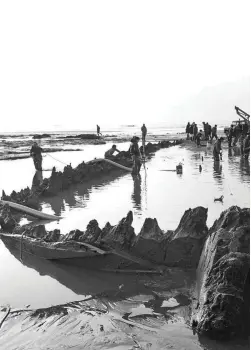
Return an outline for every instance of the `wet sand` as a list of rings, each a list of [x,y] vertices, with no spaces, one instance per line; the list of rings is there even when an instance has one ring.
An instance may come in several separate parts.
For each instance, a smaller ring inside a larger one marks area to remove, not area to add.
[[[154,293],[158,291],[162,303],[175,302],[172,298],[181,294],[189,298],[194,280],[193,272],[176,270],[162,282],[154,278],[140,280],[138,276],[122,276],[96,273],[45,263],[24,260],[22,264],[18,259],[19,252],[10,252],[0,242],[0,273],[1,285],[0,306],[8,303],[13,307],[23,308],[29,303],[33,308],[62,304],[75,300],[82,300],[89,294],[97,297],[98,303],[111,305],[105,321],[92,305],[92,321],[75,313],[76,331],[70,338],[69,343],[75,349],[81,348],[77,340],[81,333],[81,328],[78,324],[86,327],[88,322],[93,322],[93,331],[88,330],[83,344],[87,349],[94,345],[94,334],[100,343],[93,348],[103,348],[104,340],[100,326],[102,322],[108,326],[109,331],[105,335],[108,349],[113,345],[110,338],[111,331],[117,337],[119,344],[114,343],[114,348],[127,349],[139,343],[142,348],[163,349],[169,348],[178,349],[236,349],[237,344],[220,344],[198,338],[186,324],[189,317],[189,305],[183,305],[170,316],[170,310],[163,311],[159,301],[144,305],[151,300],[155,300]],[[112,224],[116,224],[129,210],[133,210],[135,231],[138,233],[146,217],[156,217],[161,228],[165,230],[176,228],[185,210],[200,205],[208,208],[208,225],[210,226],[223,210],[232,205],[249,208],[249,194],[250,184],[249,161],[242,158],[238,148],[228,150],[224,144],[223,161],[218,164],[212,161],[212,149],[206,148],[197,149],[193,142],[184,145],[158,151],[147,163],[146,170],[142,169],[140,179],[133,180],[131,175],[119,171],[102,179],[76,186],[41,203],[45,212],[64,216],[60,222],[46,225],[47,229],[60,228],[63,234],[73,229],[85,229],[86,224],[92,219],[97,219],[102,228],[108,220]],[[0,162],[1,184],[8,194],[13,189],[19,190],[31,184],[34,173],[31,159],[8,162]],[[89,160],[102,155],[109,145],[85,146],[84,152],[60,153],[54,156],[66,163],[71,162],[74,167],[83,160]],[[49,323],[45,320],[46,335],[41,337],[50,349],[54,344],[66,341],[62,333],[70,329],[67,324],[74,321],[71,317],[65,320],[65,328],[52,327],[55,337],[48,331]],[[13,328],[11,319],[3,327],[5,345],[9,349],[17,343],[10,340],[7,328],[21,340],[18,328]],[[130,319],[149,328],[130,327],[126,322],[114,321],[114,318],[126,319],[128,312]],[[178,175],[172,171],[181,160],[183,164],[183,175]],[[55,160],[46,158],[45,166],[49,168],[55,164]],[[224,194],[224,203],[214,202],[214,198]],[[27,339],[32,335],[28,330],[23,337],[24,344],[28,344]],[[122,143],[119,148],[128,150],[128,143]],[[13,183],[10,187],[10,177],[2,173],[13,175]],[[19,321],[28,327],[30,320]],[[141,317],[133,316],[131,312],[138,312]],[[123,300],[113,302],[116,295]],[[34,349],[32,341],[26,348]],[[238,349],[248,349],[238,343]],[[57,168],[62,169],[64,165],[59,163]],[[105,300],[99,296],[106,295]],[[131,334],[135,334],[135,342]],[[198,165],[202,166],[201,173]],[[80,309],[86,308],[81,304]],[[33,326],[37,329],[36,321]]]

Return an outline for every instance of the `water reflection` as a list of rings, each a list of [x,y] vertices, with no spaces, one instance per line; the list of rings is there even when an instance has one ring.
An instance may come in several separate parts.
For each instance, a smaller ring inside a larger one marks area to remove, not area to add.
[[[223,181],[222,180],[222,166],[221,162],[217,161],[214,161],[213,168],[213,176],[216,181],[219,185],[222,185]]]
[[[125,298],[143,293],[152,294],[151,284],[166,287],[171,286],[175,289],[184,287],[184,282],[186,286],[191,286],[194,280],[194,271],[185,272],[178,269],[173,269],[171,273],[165,276],[157,275],[153,276],[133,274],[115,274],[98,270],[102,268],[107,264],[119,262],[119,258],[115,256],[97,256],[93,258],[73,259],[78,262],[79,266],[72,265],[69,261],[66,263],[57,261],[51,262],[47,260],[38,258],[23,252],[22,257],[22,261],[20,261],[20,252],[11,241],[5,241],[4,244],[11,254],[24,266],[34,269],[42,276],[49,276],[78,295],[92,295],[96,297],[107,297],[111,299],[124,297]],[[65,302],[58,295],[58,304]]]
[[[131,197],[134,204],[134,206],[137,210],[141,212],[142,211],[141,200],[141,186],[142,180],[140,175],[138,176],[132,175],[133,183],[133,192]]]

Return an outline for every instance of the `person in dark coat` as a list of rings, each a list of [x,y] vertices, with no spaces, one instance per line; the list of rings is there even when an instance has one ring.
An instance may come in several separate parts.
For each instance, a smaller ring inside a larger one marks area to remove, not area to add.
[[[217,141],[218,138],[217,133],[217,125],[215,125],[212,129],[211,142],[213,139],[214,137]]]
[[[193,140],[196,141],[196,136],[198,132],[198,129],[197,124],[194,124],[193,129]]]
[[[250,153],[250,133],[248,132],[243,142],[243,151],[245,158],[248,158]]]
[[[229,147],[232,147],[232,139],[235,138],[235,130],[233,125],[232,124],[229,130],[228,141]]]
[[[34,165],[36,170],[42,171],[42,148],[38,146],[37,142],[34,142],[31,148],[30,153],[30,154],[33,159]]]
[[[191,139],[190,138],[190,123],[189,121],[186,127],[187,140]]]

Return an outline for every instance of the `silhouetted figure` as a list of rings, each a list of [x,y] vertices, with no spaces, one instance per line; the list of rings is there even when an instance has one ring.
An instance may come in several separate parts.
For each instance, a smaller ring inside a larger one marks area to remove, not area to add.
[[[131,143],[130,148],[129,150],[132,157],[133,163],[132,175],[133,174],[138,175],[140,171],[141,165],[141,155],[138,143],[139,141],[139,137],[134,137],[131,139]]]
[[[207,122],[208,136],[208,140],[212,139],[211,138],[212,128],[210,124],[208,123]]]
[[[34,142],[31,148],[30,153],[30,154],[33,159],[34,165],[36,170],[42,171],[42,148],[38,146],[37,142]]]
[[[249,157],[250,151],[250,133],[248,133],[243,142],[243,149],[244,157],[247,158]]]
[[[142,138],[142,143],[145,144],[146,137],[147,133],[147,129],[144,123],[142,127],[141,126]]]
[[[240,121],[239,121],[237,125],[235,127],[235,137],[234,141],[233,146],[236,146],[237,142],[238,142],[240,137],[242,133],[242,127]]]
[[[101,126],[97,125],[97,135],[100,136],[101,135],[102,136],[101,132],[100,131],[100,127]]]
[[[233,125],[232,124],[229,131],[228,140],[229,147],[232,147],[232,140],[235,136],[235,130]]]
[[[217,125],[215,125],[212,129],[211,141],[212,140],[215,138],[217,140],[218,139],[217,132]]]
[[[196,137],[198,132],[198,129],[197,124],[194,123],[193,130],[193,141],[196,141]]]
[[[191,126],[189,121],[186,127],[187,140],[191,139],[190,138],[190,128]]]

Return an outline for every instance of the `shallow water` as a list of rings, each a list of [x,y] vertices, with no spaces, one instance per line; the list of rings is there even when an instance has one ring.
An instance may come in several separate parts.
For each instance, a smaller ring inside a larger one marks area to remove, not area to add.
[[[146,165],[146,170],[142,168],[140,178],[133,179],[131,174],[125,173],[119,170],[98,180],[74,186],[67,191],[61,193],[56,197],[46,199],[42,203],[43,211],[63,216],[62,220],[45,225],[47,229],[60,228],[63,234],[77,228],[83,230],[91,219],[97,219],[101,229],[107,221],[114,225],[132,209],[134,217],[133,225],[137,234],[140,230],[146,217],[156,217],[162,230],[176,229],[185,210],[199,206],[208,207],[208,225],[211,226],[223,210],[232,205],[250,207],[249,199],[250,181],[249,160],[244,160],[241,156],[238,148],[230,150],[224,148],[222,163],[214,163],[212,157],[212,149],[204,147],[198,150],[192,142],[191,144],[173,147],[156,152]],[[121,285],[125,285],[126,292],[133,295],[142,294],[146,295],[145,284],[141,286],[137,277],[129,276],[118,276],[68,268],[67,269],[45,262],[24,260],[21,264],[19,252],[11,252],[0,241],[0,305],[9,304],[13,307],[25,307],[28,303],[32,307],[42,307],[69,302],[73,300],[81,300],[89,295],[107,292],[113,295],[119,291]],[[31,159],[0,162],[0,186],[8,195],[13,189],[18,190],[27,186],[31,186],[35,173]],[[84,160],[86,161],[103,156],[109,144],[96,146],[84,146],[84,152],[65,152],[53,153],[51,157],[47,155],[44,159],[44,169],[51,169],[55,164],[58,170],[62,170],[65,165],[55,160],[55,158],[65,163],[71,162],[73,168]],[[176,272],[175,283],[173,277],[166,281],[165,292],[169,292],[164,299],[165,304],[169,302],[174,289],[188,292],[192,282],[191,277],[185,272]],[[182,332],[185,338],[197,339],[186,326],[184,315],[179,319],[178,330],[173,329],[172,334]],[[138,305],[131,312],[148,313],[152,314],[155,308],[142,305],[142,299],[139,295]],[[235,349],[236,345],[220,346],[207,341],[203,345],[207,349]],[[183,163],[183,175],[178,174],[166,170],[174,170],[179,161]],[[129,143],[119,144],[119,149],[128,150]],[[214,198],[224,195],[224,202],[214,202]],[[44,171],[43,176],[48,177],[51,171]],[[198,170],[201,164],[202,171]],[[123,311],[128,311],[125,306]]]

